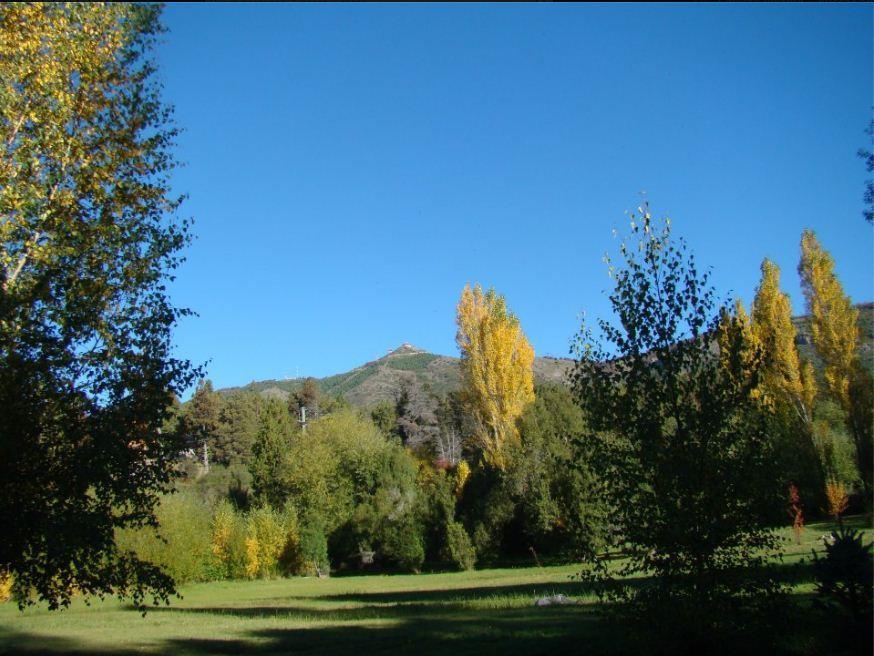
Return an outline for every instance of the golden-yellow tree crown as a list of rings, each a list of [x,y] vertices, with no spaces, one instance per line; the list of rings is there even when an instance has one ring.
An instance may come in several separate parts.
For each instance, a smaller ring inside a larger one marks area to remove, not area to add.
[[[803,420],[809,423],[812,419],[812,407],[815,384],[809,366],[802,367],[795,342],[796,330],[793,323],[790,299],[780,288],[780,268],[774,263],[766,258],[761,265],[762,277],[752,305],[751,322],[752,333],[763,351],[764,365],[762,385],[762,393],[769,403],[787,403],[796,409]]]
[[[824,362],[824,377],[830,393],[845,409],[850,405],[849,393],[850,379],[857,356],[858,326],[858,312],[845,292],[834,271],[834,261],[828,252],[823,249],[813,232],[808,230],[803,233],[801,244],[801,257],[799,272],[810,318],[814,346]]]
[[[505,298],[491,289],[486,292],[477,284],[472,288],[466,285],[457,308],[457,343],[460,350],[464,400],[474,419],[476,433],[473,437],[482,452],[484,461],[491,466],[504,468],[506,464],[506,448],[520,440],[516,423],[526,406],[534,401],[533,370],[534,351],[524,334],[517,318],[507,310]]]

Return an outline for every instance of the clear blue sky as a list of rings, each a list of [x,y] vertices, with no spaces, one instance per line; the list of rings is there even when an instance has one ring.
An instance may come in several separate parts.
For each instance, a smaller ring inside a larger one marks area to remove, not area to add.
[[[464,283],[477,280],[504,293],[539,354],[566,355],[581,310],[593,317],[609,312],[603,292],[610,285],[601,257],[616,246],[610,229],[622,228],[644,189],[656,214],[668,214],[703,264],[712,265],[718,289],[751,300],[763,256],[779,263],[796,312],[804,311],[796,271],[801,229],[811,227],[835,257],[840,278],[855,301],[874,300],[874,237],[861,217],[865,167],[854,153],[864,145],[872,104],[872,5],[472,6],[170,4],[165,11],[168,32],[158,54],[167,97],[184,132],[177,153],[186,166],[175,174],[177,188],[191,195],[183,213],[194,217],[197,236],[173,290],[174,301],[200,312],[176,333],[179,354],[200,363],[210,358],[209,375],[219,387],[276,377],[332,374],[368,361],[405,341],[435,352],[455,354],[454,308]]]

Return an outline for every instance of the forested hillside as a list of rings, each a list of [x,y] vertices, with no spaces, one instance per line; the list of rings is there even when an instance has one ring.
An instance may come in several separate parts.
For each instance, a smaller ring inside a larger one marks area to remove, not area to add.
[[[382,402],[394,402],[405,388],[414,398],[431,399],[436,407],[436,397],[458,389],[460,385],[459,358],[431,353],[404,343],[386,355],[348,371],[316,380],[319,391],[327,395],[340,396],[356,407],[370,407]],[[227,388],[219,391],[225,394],[237,389],[258,392],[264,396],[285,399],[303,386],[304,378],[290,379],[273,379],[252,382],[240,388]],[[874,372],[874,303],[859,303],[860,354],[868,369]],[[570,358],[536,357],[533,368],[536,383],[563,383],[573,362]],[[803,316],[792,319],[799,334],[796,339],[801,357],[812,360],[816,369],[820,371],[821,365],[813,349],[808,317]]]
[[[350,371],[316,380],[320,393],[341,396],[354,406],[367,407],[386,401],[394,402],[398,394],[407,387],[412,395],[421,396],[441,395],[458,389],[460,385],[459,358],[430,353],[405,343],[381,358],[364,364]],[[567,358],[539,357],[534,360],[534,376],[538,383],[563,382],[573,361]],[[258,392],[265,396],[287,399],[288,395],[302,388],[304,378],[293,379],[257,381],[246,385],[241,389]],[[219,392],[228,393],[238,388],[230,388]]]

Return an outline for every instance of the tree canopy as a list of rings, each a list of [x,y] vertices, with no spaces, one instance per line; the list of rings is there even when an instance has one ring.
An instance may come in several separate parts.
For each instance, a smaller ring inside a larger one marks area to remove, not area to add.
[[[169,175],[175,164],[172,151],[176,134],[169,108],[162,102],[150,51],[161,29],[158,6],[138,4],[3,4],[0,8],[0,246],[0,476],[0,561],[11,569],[21,600],[39,597],[54,607],[68,603],[74,588],[87,594],[131,594],[138,603],[149,592],[164,600],[173,590],[172,581],[154,566],[118,549],[113,539],[117,528],[153,523],[158,494],[169,489],[178,443],[161,428],[170,415],[172,395],[187,389],[198,372],[171,354],[171,330],[185,311],[172,306],[165,289],[189,239],[188,223],[175,217],[181,200],[171,193]]]
[[[534,401],[533,376],[532,368],[534,352],[523,332],[518,319],[508,311],[504,297],[491,289],[485,292],[477,285],[464,287],[457,311],[457,343],[461,353],[462,395],[475,424],[475,439],[486,463],[499,468],[505,467],[505,448],[518,443],[519,437],[516,422],[528,404]]]

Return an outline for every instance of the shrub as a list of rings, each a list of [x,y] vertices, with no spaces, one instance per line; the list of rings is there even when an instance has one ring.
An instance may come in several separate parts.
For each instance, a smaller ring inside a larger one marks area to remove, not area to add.
[[[12,589],[14,580],[12,574],[4,570],[0,570],[0,603],[4,603],[8,601],[12,598]]]
[[[819,558],[815,552],[813,567],[816,580],[816,590],[820,606],[843,608],[854,619],[870,618],[872,614],[872,579],[874,579],[874,564],[872,564],[872,544],[863,544],[861,532],[843,527],[832,532],[832,544],[826,543],[826,558]]]
[[[222,578],[234,578],[244,569],[246,560],[245,555],[244,530],[242,529],[240,517],[232,505],[226,501],[222,501],[217,506],[214,513],[212,527],[212,541],[211,550],[216,562],[216,568]]]
[[[268,507],[257,508],[246,514],[237,512],[228,502],[222,502],[216,507],[212,524],[212,541],[211,550],[216,562],[216,568],[224,578],[248,578],[269,577],[281,574],[297,574],[301,571],[300,539],[296,514],[291,506],[280,512]]]
[[[249,578],[277,576],[280,572],[280,558],[290,565],[292,569],[296,569],[299,539],[296,515],[290,509],[284,512],[279,512],[269,507],[261,507],[250,512],[246,519],[246,535],[245,542],[246,552],[245,575]]]
[[[828,505],[828,513],[833,517],[835,521],[839,521],[849,504],[849,500],[842,482],[831,478],[826,484],[826,497]]]
[[[849,648],[860,653],[872,654],[872,642],[874,634],[874,617],[872,605],[872,579],[874,575],[874,565],[872,561],[872,544],[863,544],[861,532],[842,527],[832,533],[833,543],[826,543],[826,556],[820,559],[814,551],[813,569],[816,582],[815,587],[817,595],[815,602],[818,607],[828,612],[830,620],[835,619],[834,610],[842,611],[846,622],[835,622],[838,633],[834,637],[839,642],[850,642]]]
[[[412,521],[406,521],[391,525],[382,533],[381,556],[386,560],[405,570],[418,572],[424,560],[425,555],[423,538],[420,528]]]
[[[471,471],[469,464],[465,460],[461,460],[458,464],[455,471],[455,494],[457,498],[461,497],[466,483],[470,475]]]
[[[211,510],[208,504],[187,490],[163,497],[156,511],[158,529],[143,527],[118,531],[117,542],[121,549],[135,553],[140,559],[159,566],[178,583],[209,580],[221,577],[221,572],[216,570],[212,553],[212,543]]]
[[[299,573],[310,576],[317,575],[327,575],[330,570],[330,564],[328,556],[328,545],[322,522],[310,520],[303,525],[300,530],[299,552],[300,556],[300,568]]]
[[[476,559],[476,553],[469,537],[463,526],[457,522],[451,522],[446,527],[446,537],[445,548],[443,556],[445,560],[453,564],[461,570],[469,570],[473,569]]]

